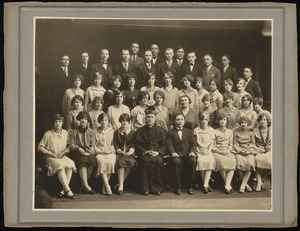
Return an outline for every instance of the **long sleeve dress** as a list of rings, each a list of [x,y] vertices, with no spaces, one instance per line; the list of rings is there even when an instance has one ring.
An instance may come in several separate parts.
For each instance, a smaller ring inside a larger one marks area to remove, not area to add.
[[[74,161],[78,169],[82,167],[86,167],[88,168],[97,166],[97,161],[95,155],[95,134],[93,130],[89,128],[84,128],[78,127],[77,129],[73,130],[70,136],[70,148],[72,152],[72,158]],[[89,155],[84,155],[79,152],[79,148],[83,149],[85,152],[91,154]]]
[[[48,130],[44,135],[38,146],[38,149],[43,152],[41,149],[43,149],[47,151],[49,151],[57,155],[58,155],[63,152],[67,153],[70,151],[68,147],[69,134],[66,130],[62,130],[60,134],[55,133],[54,130]],[[74,162],[70,158],[65,155],[60,159],[47,156],[45,158],[46,166],[48,169],[47,175],[49,176],[53,176],[58,170],[68,168],[72,169],[73,173],[74,171],[75,173],[76,169]]]
[[[103,130],[100,130],[100,128],[95,129],[96,142],[95,149],[98,166],[97,173],[96,175],[98,176],[102,174],[111,174],[115,173],[115,168],[116,158],[115,149],[113,145],[113,139],[114,131],[111,127],[107,127]]]
[[[120,154],[117,154],[117,167],[130,167],[137,166],[137,162],[135,159],[135,144],[134,146],[135,138],[135,133],[133,130],[129,130],[125,132],[121,132],[120,129],[119,129],[114,132],[114,138],[113,138],[115,150],[117,151],[119,149],[127,153],[130,151],[130,150],[134,152],[129,156]]]
[[[239,129],[235,132],[234,136],[234,140],[233,151],[236,155],[237,167],[237,169],[244,171],[248,171],[255,170],[255,161],[254,156],[257,152],[257,149],[255,145],[255,140],[253,132],[247,131],[244,133]]]
[[[233,147],[233,134],[232,130],[225,128],[223,129],[219,128],[215,130],[215,144],[212,150],[214,157],[216,161],[216,169],[219,170],[232,170],[236,169],[236,160],[235,156],[232,152]]]
[[[271,169],[272,167],[272,160],[271,141],[272,135],[271,128],[269,128],[266,136],[264,137],[261,132],[260,129],[261,128],[255,128],[253,131],[255,137],[255,141],[256,145],[259,149],[259,151],[255,157],[256,166],[259,168],[264,169]]]
[[[194,134],[196,137],[197,146],[196,151],[197,157],[198,155],[197,161],[197,165],[196,170],[198,171],[211,170],[215,170],[216,166],[216,163],[214,157],[212,153],[213,144],[215,135],[215,133],[214,129],[208,126],[206,129],[202,129],[198,127],[194,129]]]
[[[72,109],[71,103],[72,99],[75,95],[79,95],[84,99],[85,96],[85,92],[81,89],[75,90],[77,89],[71,88],[70,88],[65,91],[62,101],[63,114],[66,118],[67,116],[69,111],[73,110]]]

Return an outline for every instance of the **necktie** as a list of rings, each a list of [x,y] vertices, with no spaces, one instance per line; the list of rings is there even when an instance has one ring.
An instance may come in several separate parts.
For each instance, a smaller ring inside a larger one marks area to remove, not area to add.
[[[193,64],[191,62],[190,67],[191,72],[193,69]]]
[[[87,64],[85,62],[84,67],[84,69],[87,70]]]
[[[126,70],[127,72],[128,68],[128,65],[126,61],[124,64],[125,71]]]
[[[226,67],[223,68],[223,73],[225,73],[226,69]]]
[[[64,71],[66,75],[67,77],[68,75],[68,71],[67,67],[64,67]]]
[[[167,64],[170,69],[171,63],[170,61],[169,61],[167,61]]]

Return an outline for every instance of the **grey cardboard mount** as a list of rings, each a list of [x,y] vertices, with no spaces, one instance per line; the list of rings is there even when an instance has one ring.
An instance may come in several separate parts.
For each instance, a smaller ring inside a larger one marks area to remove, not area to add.
[[[202,3],[109,3],[35,3],[31,2],[21,3],[4,3],[5,63],[4,117],[4,208],[5,226],[10,227],[59,226],[132,227],[269,227],[289,227],[297,225],[297,156],[298,134],[297,44],[296,5],[292,4],[270,3],[245,3],[241,4],[227,3],[216,3],[212,4]],[[271,19],[273,23],[272,74],[273,153],[273,168],[272,211],[159,211],[94,211],[78,210],[74,211],[62,210],[33,210],[34,174],[34,159],[33,154],[35,150],[34,140],[35,122],[34,41],[34,21],[35,17],[48,19],[52,17],[65,18],[137,18],[141,20],[153,17],[157,19],[175,18],[182,19],[229,19],[238,20]]]

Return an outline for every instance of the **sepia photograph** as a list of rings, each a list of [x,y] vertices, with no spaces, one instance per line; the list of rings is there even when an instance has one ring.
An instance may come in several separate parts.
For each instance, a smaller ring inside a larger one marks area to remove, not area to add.
[[[286,162],[295,164],[296,153],[283,161],[284,134],[280,132],[287,126],[282,122],[283,108],[283,90],[280,86],[285,79],[279,72],[286,72],[282,63],[284,49],[278,47],[278,43],[285,47],[291,43],[280,39],[283,22],[275,9],[259,5],[235,6],[219,15],[218,10],[221,5],[165,5],[161,7],[126,5],[87,5],[75,7],[51,4],[47,6],[24,6],[20,13],[19,46],[19,74],[20,99],[19,113],[25,112],[20,119],[24,136],[20,136],[17,161],[20,170],[18,180],[18,224],[24,224],[89,225],[94,226],[109,225],[116,226],[124,224],[131,225],[183,225],[182,220],[192,225],[227,226],[260,224],[264,226],[277,223],[282,215],[280,209],[285,190],[282,173]],[[298,134],[295,130],[290,142],[294,142]],[[286,206],[293,204],[294,196]],[[215,214],[215,220],[210,217],[210,213]],[[296,168],[288,174],[295,174]],[[92,212],[94,216],[84,217]],[[25,53],[32,48],[31,54]],[[242,14],[247,11],[254,14]]]

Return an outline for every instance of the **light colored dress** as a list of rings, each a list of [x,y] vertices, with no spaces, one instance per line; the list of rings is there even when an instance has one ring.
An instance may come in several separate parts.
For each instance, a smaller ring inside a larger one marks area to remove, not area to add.
[[[257,117],[257,113],[251,109],[246,110],[244,109],[240,109],[239,112],[240,112],[240,116],[243,116],[248,117],[251,122],[251,124],[256,124]]]
[[[69,112],[66,119],[67,119],[66,126],[66,130],[70,132],[71,131],[75,129],[79,126],[80,123],[76,118],[79,113],[80,112],[84,109],[83,108],[82,106],[81,108],[77,110],[73,110],[69,111]]]
[[[145,112],[145,108],[142,107],[138,105],[139,106],[134,107],[131,111],[131,117],[134,118],[134,122],[132,124],[132,129],[133,131],[137,131],[137,129],[143,127],[145,124],[145,116],[146,116]]]
[[[89,98],[88,99],[88,103],[89,102],[87,107],[86,109],[88,112],[92,110],[92,105],[93,99],[97,96],[99,96],[102,100],[104,95],[104,94],[106,91],[106,89],[102,86],[100,84],[100,87],[96,87],[92,85],[93,86],[88,87],[85,93],[85,97]]]
[[[93,129],[95,129],[101,125],[98,123],[98,119],[99,115],[102,115],[100,114],[105,113],[101,110],[91,110],[89,113],[89,114],[91,118],[90,128]]]
[[[255,138],[255,142],[257,147],[261,150],[255,157],[256,165],[258,168],[265,169],[271,169],[272,167],[272,158],[271,143],[272,135],[271,128],[269,128],[266,137],[264,137],[261,133],[260,128],[255,128],[253,131]]]
[[[165,94],[165,98],[163,104],[163,105],[169,109],[169,113],[172,114],[179,106],[179,100],[178,102],[179,96],[179,92],[177,88],[175,87],[174,87],[170,90],[163,88],[159,89]]]
[[[190,107],[191,108],[195,110],[195,108],[197,112],[198,108],[199,102],[198,94],[197,90],[191,87],[189,90],[183,89],[179,90],[179,98],[184,95],[188,95],[191,100],[191,104],[189,105]]]
[[[204,109],[204,105],[202,101],[203,96],[210,93],[207,91],[206,91],[203,87],[199,92],[198,90],[198,95],[199,103],[197,107],[198,111],[198,113],[203,111]]]
[[[233,138],[233,134],[232,130],[225,128],[223,129],[219,128],[215,130],[215,144],[212,150],[216,163],[216,169],[219,170],[232,170],[236,169],[236,160],[235,156],[232,152]]]
[[[216,168],[216,163],[213,155],[211,150],[212,150],[215,134],[215,133],[214,129],[208,126],[205,130],[198,127],[194,129],[194,134],[196,137],[197,144],[196,153],[198,157],[197,160],[197,165],[196,169],[197,171],[210,170],[215,170]]]
[[[68,146],[69,135],[67,131],[63,129],[62,130],[60,134],[55,133],[54,130],[50,130],[45,133],[42,139],[39,144],[39,146],[45,148],[46,150],[58,155],[59,154],[66,150]],[[66,168],[72,169],[73,172],[76,172],[75,162],[66,156],[64,156],[60,159],[56,159],[51,157],[46,156],[45,159],[46,165],[48,169],[47,175],[49,176],[53,176],[58,170],[63,169],[68,169]]]
[[[216,107],[219,109],[223,107],[223,97],[221,93],[217,90],[213,91],[215,92],[210,92],[210,95],[212,100],[211,104],[213,108]]]
[[[234,139],[233,152],[236,154],[237,168],[243,171],[248,171],[255,170],[255,161],[254,156],[257,152],[257,149],[255,145],[255,140],[253,132],[248,131],[244,133],[242,133],[240,129],[236,131],[234,135]]]
[[[163,105],[161,109],[159,109],[155,104],[155,110],[158,114],[156,116],[156,124],[161,127],[165,129],[167,132],[169,129],[169,112],[168,108],[164,106]]]
[[[111,174],[115,173],[115,169],[116,159],[115,149],[113,143],[114,130],[110,127],[106,127],[104,130],[100,130],[98,127],[95,131],[96,140],[96,144],[95,148],[98,167],[97,171],[96,176],[98,176],[102,174]]]
[[[119,118],[122,114],[126,113],[126,114],[130,115],[130,110],[128,106],[121,104],[123,105],[118,106],[114,105],[108,107],[107,114],[109,120],[114,131],[121,127],[121,123],[119,122]]]
[[[151,88],[147,87],[149,86],[145,86],[141,88],[140,91],[147,91],[149,93],[150,97],[149,102],[148,100],[148,105],[151,106],[153,106],[155,103],[154,97],[154,93],[158,90],[160,90],[160,88],[156,86],[155,86]]]
[[[70,88],[66,90],[63,97],[62,102],[63,115],[64,115],[66,119],[67,116],[69,111],[71,111],[73,109],[71,105],[72,98],[76,95],[80,95],[84,100],[85,94],[85,92],[81,89],[75,90],[74,88]]]

